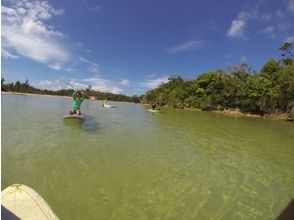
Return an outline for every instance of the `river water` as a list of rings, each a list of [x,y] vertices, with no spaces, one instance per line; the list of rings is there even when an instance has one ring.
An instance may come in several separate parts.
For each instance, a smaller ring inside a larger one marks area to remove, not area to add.
[[[71,106],[71,99],[63,97],[2,94],[1,151],[2,178],[1,183],[2,190],[9,185],[16,183],[23,183],[35,189],[48,203],[60,219],[271,219],[275,219],[294,197],[294,123],[253,118],[225,116],[217,113],[176,110],[165,110],[161,113],[151,113],[141,104],[120,103],[112,102],[117,108],[107,109],[102,107],[102,101],[85,101],[82,105],[82,111],[86,117],[85,123],[65,123],[62,119]]]

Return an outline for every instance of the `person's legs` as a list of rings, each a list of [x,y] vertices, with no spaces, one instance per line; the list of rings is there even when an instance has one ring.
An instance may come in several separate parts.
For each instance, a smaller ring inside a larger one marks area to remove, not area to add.
[[[71,109],[69,113],[72,115],[72,114],[76,114],[77,113],[76,110],[72,109],[72,111]]]
[[[76,114],[80,115],[81,113],[81,111],[80,110],[76,110]]]

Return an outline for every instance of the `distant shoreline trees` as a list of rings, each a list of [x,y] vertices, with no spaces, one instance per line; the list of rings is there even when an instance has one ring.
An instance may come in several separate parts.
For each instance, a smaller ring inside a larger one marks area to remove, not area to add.
[[[167,106],[177,108],[197,108],[203,110],[213,110],[238,109],[242,112],[248,112],[260,115],[271,113],[288,113],[289,118],[294,119],[294,62],[292,50],[294,45],[287,43],[280,48],[285,58],[278,61],[272,59],[265,63],[260,72],[256,73],[246,64],[237,65],[227,70],[217,70],[201,74],[194,80],[185,80],[178,76],[170,77],[169,82],[162,84],[158,87],[147,92],[141,101],[146,104],[156,104],[159,106]]]
[[[168,82],[162,84],[157,88],[147,91],[143,96],[128,96],[119,94],[105,93],[94,91],[90,85],[85,91],[91,96],[95,96],[99,100],[104,100],[121,101],[148,104],[156,104],[159,106],[166,106],[176,108],[197,108],[203,110],[215,110],[238,109],[242,112],[248,112],[261,115],[273,113],[287,113],[289,119],[294,120],[294,68],[293,43],[285,43],[281,48],[283,59],[279,60],[272,59],[266,62],[259,73],[255,72],[246,64],[237,65],[226,70],[219,70],[203,73],[193,80],[185,80],[178,76],[170,77]],[[4,84],[5,79],[1,78],[1,90],[13,92],[41,94],[67,96],[71,96],[73,89],[64,89],[56,91],[38,89],[30,85],[28,79],[23,83],[19,81],[12,83]]]
[[[71,96],[73,92],[73,89],[64,89],[56,91],[49,90],[36,88],[30,85],[28,79],[24,82],[16,81],[15,83],[13,82],[5,84],[5,80],[2,76],[1,81],[1,91],[9,92],[26,93],[45,95],[67,96]],[[120,94],[106,93],[92,90],[92,86],[88,86],[88,88],[84,91],[90,96],[94,96],[99,100],[104,100],[106,99],[110,101],[118,101],[127,102],[140,103],[140,97],[136,96],[128,96]]]

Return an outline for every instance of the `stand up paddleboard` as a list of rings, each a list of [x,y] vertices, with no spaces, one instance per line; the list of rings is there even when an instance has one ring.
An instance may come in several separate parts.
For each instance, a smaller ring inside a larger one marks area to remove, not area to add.
[[[80,115],[74,114],[70,114],[72,115],[67,115],[62,118],[66,120],[72,119],[71,120],[83,121],[85,118],[86,117],[82,114]]]
[[[42,219],[58,220],[58,218],[47,203],[38,193],[31,188],[25,185],[21,184],[15,184],[8,187],[1,192],[1,210],[2,214],[1,215],[2,219],[29,219],[27,220],[36,219],[44,220]]]
[[[114,108],[114,106],[112,105],[107,104],[103,104],[103,107],[108,108]]]
[[[152,109],[148,109],[148,111],[156,113],[161,112],[160,110]]]

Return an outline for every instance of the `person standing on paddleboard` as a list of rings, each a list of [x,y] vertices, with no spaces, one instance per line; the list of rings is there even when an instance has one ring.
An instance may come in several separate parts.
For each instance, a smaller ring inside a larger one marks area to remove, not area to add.
[[[70,114],[76,114],[80,115],[81,114],[80,107],[85,98],[84,95],[84,93],[77,90],[75,90],[72,95],[73,98],[72,109],[70,112]]]

